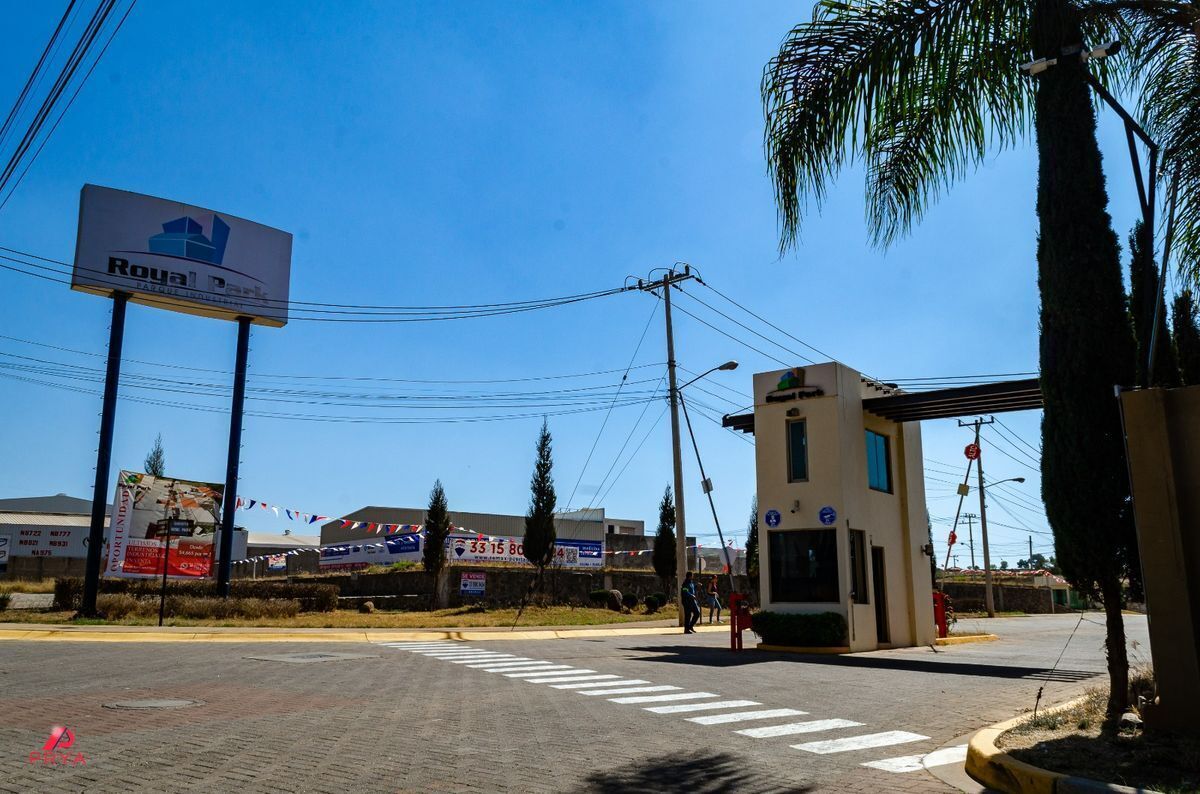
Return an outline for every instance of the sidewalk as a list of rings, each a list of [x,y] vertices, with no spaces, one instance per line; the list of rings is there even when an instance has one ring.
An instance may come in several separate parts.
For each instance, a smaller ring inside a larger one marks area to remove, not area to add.
[[[254,627],[209,627],[81,626],[54,624],[0,623],[0,641],[137,642],[341,642],[346,643],[421,640],[453,640],[476,641],[499,640],[540,640],[574,638],[624,636],[643,636],[683,634],[673,619],[635,624],[624,623],[593,626],[540,626],[519,627],[515,630],[503,627],[403,629],[345,629]],[[718,626],[696,626],[699,632],[728,632],[728,625]]]

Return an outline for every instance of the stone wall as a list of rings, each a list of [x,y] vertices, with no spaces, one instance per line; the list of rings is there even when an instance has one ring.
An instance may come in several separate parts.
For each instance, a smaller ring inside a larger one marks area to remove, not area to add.
[[[1012,611],[1030,614],[1047,614],[1070,611],[1067,606],[1053,604],[1052,589],[1025,586],[1003,585],[993,585],[993,597],[995,609],[999,611]],[[943,590],[953,601],[955,612],[985,612],[985,585],[981,583],[948,582],[943,584]]]

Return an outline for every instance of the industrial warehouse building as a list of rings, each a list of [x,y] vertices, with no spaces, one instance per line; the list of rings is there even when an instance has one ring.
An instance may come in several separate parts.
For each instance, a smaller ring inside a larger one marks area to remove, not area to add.
[[[345,542],[364,541],[382,535],[374,529],[382,525],[423,525],[427,508],[415,508],[368,506],[322,525],[320,540],[322,546]],[[590,508],[583,510],[556,513],[555,518],[556,531],[559,538],[603,542],[607,534],[644,535],[644,521],[606,517],[604,508]],[[451,521],[456,530],[493,536],[522,538],[525,531],[525,515],[517,515],[451,511]]]

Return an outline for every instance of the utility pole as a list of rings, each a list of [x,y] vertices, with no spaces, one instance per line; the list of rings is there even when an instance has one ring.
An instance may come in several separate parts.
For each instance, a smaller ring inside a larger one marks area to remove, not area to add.
[[[993,593],[993,578],[990,563],[990,555],[987,532],[986,507],[986,495],[981,452],[977,462],[978,487],[980,502],[980,518],[985,574],[985,605],[989,617],[995,617],[995,613]],[[980,430],[982,426],[994,423],[994,417],[989,417],[986,421],[980,418],[970,422],[959,421],[959,427],[973,426],[975,435],[974,443],[978,448],[980,437]]]
[[[1029,551],[1029,556],[1030,566],[1032,569],[1032,563],[1034,554],[1033,549],[1032,539],[1032,535],[1028,535]]]
[[[971,567],[974,568],[976,567],[974,543],[973,538],[973,521],[979,517],[973,513],[968,513],[963,515],[963,517],[968,523],[968,527],[969,539],[968,544],[971,555]]]
[[[679,412],[679,397],[677,382],[671,309],[671,288],[673,284],[695,278],[690,271],[690,266],[686,265],[681,273],[671,269],[659,280],[648,282],[639,281],[638,288],[644,291],[662,290],[665,314],[667,358],[674,480],[674,494],[676,518],[676,592],[678,604],[677,611],[679,626],[685,625],[682,595],[680,591],[687,572],[687,548]]]

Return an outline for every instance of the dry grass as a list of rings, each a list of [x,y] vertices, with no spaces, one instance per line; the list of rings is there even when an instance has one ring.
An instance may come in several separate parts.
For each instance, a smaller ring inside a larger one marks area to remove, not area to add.
[[[472,607],[424,612],[377,611],[368,615],[354,610],[339,610],[329,613],[302,613],[293,618],[223,619],[201,619],[169,618],[165,624],[175,626],[214,626],[296,628],[363,628],[388,629],[508,627],[514,625],[517,609],[509,608],[482,611]],[[526,607],[517,628],[572,626],[589,626],[671,619],[671,614],[618,613],[605,609],[556,607]],[[157,625],[157,610],[152,618],[132,616],[113,621],[72,621],[73,612],[42,612],[30,610],[10,610],[0,613],[0,623],[55,623],[127,625]]]
[[[0,593],[22,593],[45,594],[54,593],[55,579],[44,579],[42,580],[32,580],[28,581],[22,580],[0,581]]]
[[[1045,769],[1101,781],[1177,794],[1200,791],[1200,739],[1146,734],[1142,729],[1125,729],[1118,732],[1103,730],[1107,700],[1107,689],[1095,688],[1088,691],[1082,702],[1068,709],[1030,718],[1002,735],[996,744],[1017,759]],[[1145,672],[1132,674],[1134,691],[1146,688]]]

